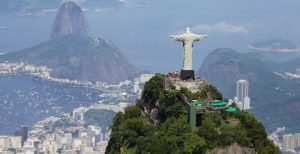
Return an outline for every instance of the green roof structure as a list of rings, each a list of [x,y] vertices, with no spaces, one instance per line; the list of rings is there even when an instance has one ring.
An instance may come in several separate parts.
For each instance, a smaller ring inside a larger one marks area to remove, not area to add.
[[[238,111],[238,109],[234,107],[230,107],[225,110],[228,112],[233,113]]]
[[[210,104],[210,105],[214,107],[219,107],[228,105],[227,104],[227,102],[221,101],[213,101],[208,103]]]
[[[204,104],[204,102],[198,100],[198,101],[195,102],[195,105],[198,106],[203,106]]]

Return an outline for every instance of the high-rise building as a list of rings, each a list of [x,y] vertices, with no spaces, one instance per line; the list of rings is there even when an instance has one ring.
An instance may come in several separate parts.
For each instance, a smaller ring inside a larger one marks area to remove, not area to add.
[[[295,142],[295,148],[299,148],[300,146],[300,133],[296,133],[294,136]]]
[[[10,138],[7,136],[0,136],[0,151],[3,150],[7,150],[5,149],[11,148]]]
[[[283,136],[283,147],[284,151],[288,151],[293,152],[295,149],[295,139],[294,135],[290,134],[287,134]]]
[[[21,137],[19,136],[14,136],[10,137],[10,138],[12,146],[12,148],[18,149],[21,148]]]
[[[28,137],[28,126],[22,125],[21,128],[21,133],[20,131],[21,135],[21,144],[23,148],[24,145],[24,141],[25,143]]]
[[[95,126],[90,125],[89,127],[88,125],[87,132],[88,137],[89,136],[93,136],[94,134]]]
[[[237,104],[240,104],[239,107],[241,110],[245,110],[250,109],[250,99],[248,95],[249,93],[249,82],[246,80],[238,80],[237,83],[236,96],[234,100],[235,100]]]
[[[248,90],[249,84],[247,80],[238,80],[237,83],[237,88],[236,95],[238,99],[239,102],[244,102],[245,97],[248,97]]]
[[[250,109],[250,98],[248,96],[244,98],[243,106],[244,110],[249,109]]]

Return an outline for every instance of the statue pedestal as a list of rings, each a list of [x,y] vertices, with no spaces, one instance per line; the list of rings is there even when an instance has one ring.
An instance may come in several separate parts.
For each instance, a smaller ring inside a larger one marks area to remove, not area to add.
[[[195,75],[194,70],[181,70],[180,77],[182,80],[194,79],[193,80],[195,79]]]

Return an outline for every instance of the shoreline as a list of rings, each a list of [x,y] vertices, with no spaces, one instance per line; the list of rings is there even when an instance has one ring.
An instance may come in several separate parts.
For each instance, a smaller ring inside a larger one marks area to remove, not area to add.
[[[22,62],[18,63],[19,62],[13,63],[6,62],[4,63],[0,63],[0,76],[12,76],[25,74],[33,76],[36,80],[40,80],[44,82],[51,82],[59,84],[74,86],[78,86],[88,88],[103,90],[107,92],[115,92],[118,87],[129,84],[131,84],[127,83],[131,81],[127,80],[114,84],[104,82],[100,82],[100,81],[96,82],[77,80],[72,80],[68,79],[58,78],[51,76],[51,69],[44,66],[36,66]],[[108,89],[112,88],[112,90]]]

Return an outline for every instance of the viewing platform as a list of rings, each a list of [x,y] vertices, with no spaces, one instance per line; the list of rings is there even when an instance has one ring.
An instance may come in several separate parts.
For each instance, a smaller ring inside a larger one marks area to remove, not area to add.
[[[197,92],[201,91],[202,87],[204,87],[209,84],[207,82],[204,77],[195,77],[195,79],[182,80],[179,73],[176,71],[174,71],[167,74],[164,83],[164,90],[167,91],[171,88],[170,87],[171,84],[174,85],[176,90],[179,91],[180,91],[181,87],[187,88],[190,91],[194,93]]]

